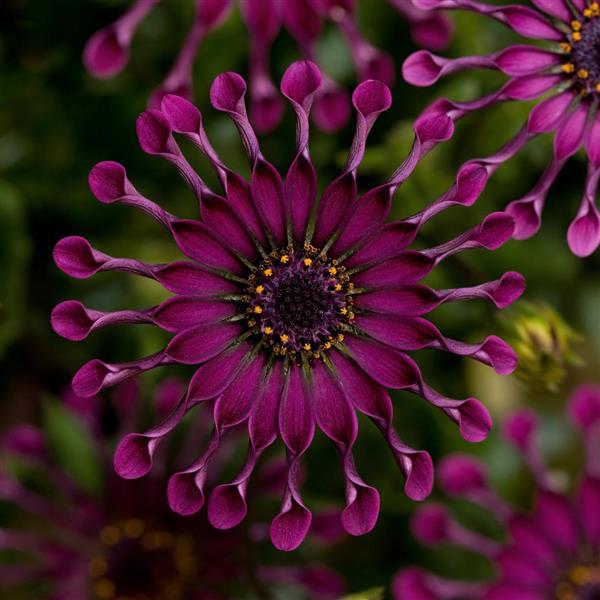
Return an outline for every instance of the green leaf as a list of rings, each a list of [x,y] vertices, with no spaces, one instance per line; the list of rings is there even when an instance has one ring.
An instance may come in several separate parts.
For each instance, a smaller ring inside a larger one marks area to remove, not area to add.
[[[340,600],[383,600],[384,594],[384,587],[376,587],[342,597]]]
[[[64,468],[84,490],[93,495],[98,495],[102,487],[103,470],[101,461],[96,448],[89,432],[75,416],[56,401],[46,401],[44,405],[44,427],[47,433],[51,450],[60,466]]]

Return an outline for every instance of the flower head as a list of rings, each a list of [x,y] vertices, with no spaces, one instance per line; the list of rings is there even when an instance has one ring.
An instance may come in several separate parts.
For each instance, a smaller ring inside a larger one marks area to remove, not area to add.
[[[261,132],[268,132],[277,126],[283,114],[283,103],[272,80],[270,72],[270,50],[282,27],[294,38],[304,59],[315,60],[315,46],[321,35],[324,23],[328,21],[338,27],[348,44],[360,81],[374,77],[391,85],[395,76],[393,63],[390,56],[376,48],[361,35],[356,22],[356,0],[242,0],[239,6],[250,37],[250,115],[253,125]],[[176,94],[188,99],[192,96],[193,62],[206,35],[220,26],[226,20],[234,5],[233,0],[195,0],[196,9],[193,24],[167,77],[153,93],[150,99],[150,107],[159,108],[163,95]],[[129,10],[113,23],[95,33],[87,43],[84,53],[84,63],[89,72],[99,78],[112,77],[123,69],[128,62],[130,45],[136,30],[146,16],[159,4],[161,0],[134,0]],[[436,49],[444,47],[451,34],[450,24],[444,16],[416,9],[409,0],[389,0],[391,5],[410,22],[414,41],[421,46]],[[345,125],[350,116],[351,107],[347,94],[331,78],[327,78],[315,99],[314,122],[325,131],[333,131]]]
[[[506,337],[518,356],[518,367],[514,374],[532,389],[556,392],[567,377],[568,367],[581,365],[582,360],[577,354],[574,348],[581,338],[557,312],[548,305],[521,301],[504,315],[503,321],[506,329]]]
[[[511,202],[507,210],[516,220],[515,239],[527,239],[540,229],[541,216],[549,189],[567,160],[583,146],[588,157],[588,166],[581,205],[568,231],[568,243],[573,253],[582,257],[591,254],[600,245],[600,217],[595,202],[600,172],[600,122],[596,110],[600,89],[600,56],[598,52],[598,37],[600,33],[600,15],[597,2],[550,0],[534,0],[535,8],[518,5],[497,6],[469,0],[417,0],[416,4],[422,8],[464,9],[487,16],[507,26],[525,38],[546,41],[544,46],[529,44],[511,46],[488,56],[474,56],[448,59],[423,51],[416,52],[404,62],[403,71],[405,79],[415,85],[424,86],[433,84],[441,77],[458,71],[482,68],[497,70],[509,76],[509,80],[497,91],[471,102],[455,102],[444,99],[435,102],[427,111],[446,113],[455,121],[472,112],[503,101],[530,101],[549,93],[548,97],[535,106],[520,131],[495,154],[471,162],[480,167],[485,181],[504,162],[513,156],[528,142],[543,133],[554,133],[553,155],[544,173],[535,186],[521,198]]]
[[[560,600],[594,599],[600,595],[600,444],[600,388],[586,383],[574,391],[569,402],[568,413],[571,421],[580,432],[585,446],[586,464],[573,496],[559,489],[555,478],[545,465],[536,440],[536,419],[532,412],[525,410],[516,413],[505,423],[504,434],[522,455],[536,481],[536,495],[533,508],[528,513],[511,505],[498,496],[489,486],[484,465],[472,457],[461,455],[448,456],[440,465],[440,481],[445,492],[450,496],[462,498],[485,508],[504,524],[507,531],[507,541],[499,541],[467,529],[455,520],[443,504],[424,505],[415,514],[412,525],[414,535],[425,545],[448,543],[461,546],[490,559],[495,566],[496,576],[493,581],[462,582],[443,578],[414,567],[401,570],[394,580],[394,599],[399,600],[426,600],[459,599],[503,600],[507,599],[538,600],[553,598]]]
[[[232,528],[245,517],[248,482],[259,456],[281,435],[287,451],[289,467],[281,510],[272,523],[271,536],[277,548],[292,549],[301,544],[312,518],[300,495],[299,466],[318,426],[339,450],[345,479],[346,505],[341,517],[348,533],[359,535],[373,529],[379,510],[379,494],[357,474],[352,451],[358,432],[356,409],[371,417],[388,441],[406,480],[406,494],[417,500],[429,494],[432,483],[432,464],[428,453],[405,446],[392,426],[392,405],[386,388],[406,390],[423,397],[457,423],[464,438],[476,442],[486,437],[491,424],[487,410],[477,399],[452,400],[426,385],[410,351],[430,347],[479,360],[503,374],[515,369],[515,353],[495,335],[473,345],[446,338],[424,315],[444,303],[481,297],[502,308],[517,299],[525,288],[521,275],[509,271],[498,280],[466,288],[434,290],[418,283],[447,257],[470,248],[496,249],[512,235],[513,218],[500,212],[488,216],[480,225],[443,244],[423,250],[408,249],[422,225],[441,210],[468,200],[471,181],[467,178],[415,216],[386,224],[394,192],[436,140],[446,134],[446,119],[435,116],[417,122],[414,147],[390,180],[358,197],[356,175],[369,132],[380,113],[390,107],[391,95],[386,85],[371,79],[359,85],[352,96],[358,119],[355,137],[344,172],[326,187],[317,204],[317,176],[308,154],[308,111],[322,78],[314,62],[298,62],[288,67],[280,87],[297,115],[297,153],[284,179],[263,156],[245,111],[245,81],[234,72],[217,76],[211,90],[212,106],[233,118],[252,164],[250,183],[226,167],[209,144],[198,109],[180,97],[166,96],[159,110],[148,110],[138,120],[138,134],[142,148],[173,163],[191,186],[201,207],[199,220],[180,220],[135,190],[120,163],[104,162],[94,166],[89,179],[92,191],[101,202],[134,205],[164,225],[188,260],[156,265],[108,256],[79,236],[60,240],[53,251],[57,266],[72,277],[87,278],[100,271],[123,271],[154,279],[175,295],[160,305],[140,311],[128,310],[106,313],[87,308],[77,301],[62,302],[52,311],[54,331],[75,341],[104,326],[147,322],[174,334],[167,346],[156,354],[127,363],[109,364],[96,359],[85,364],[72,379],[76,393],[86,397],[133,375],[172,363],[196,365],[197,369],[173,413],[150,431],[127,435],[116,448],[115,467],[124,478],[138,478],[149,471],[157,446],[195,406],[214,401],[214,434],[199,459],[171,477],[167,492],[171,508],[181,514],[195,514],[203,505],[206,473],[226,433],[238,427],[247,428],[250,444],[245,466],[234,480],[213,490],[208,503],[208,519],[219,528]],[[174,138],[175,131],[190,139],[209,158],[221,181],[225,197],[211,191],[186,161]]]
[[[344,592],[344,583],[340,576],[329,568],[312,564],[265,565],[257,561],[256,544],[265,538],[258,523],[248,531],[217,532],[204,518],[184,519],[170,511],[164,499],[164,475],[158,472],[146,480],[126,482],[116,476],[109,463],[109,445],[101,431],[102,413],[110,408],[99,397],[82,399],[70,393],[64,397],[67,408],[62,417],[70,428],[70,435],[86,435],[99,461],[100,490],[88,490],[61,460],[53,436],[32,425],[19,425],[9,430],[2,439],[3,470],[0,474],[0,499],[8,505],[13,519],[0,530],[1,550],[14,554],[12,564],[3,560],[1,567],[0,594],[4,597],[46,599],[65,598],[99,600],[126,598],[144,598],[150,600],[226,600],[242,592],[250,597],[263,597],[265,589],[298,590],[306,597],[332,600]],[[122,428],[135,418],[139,393],[135,381],[131,380],[117,387],[110,407],[117,415],[117,426]],[[315,521],[312,537],[328,543],[340,537],[339,516],[324,511]],[[159,387],[156,400],[158,414],[164,416],[179,398],[182,384],[169,378]],[[209,420],[196,423],[180,443],[183,449],[206,431]],[[267,490],[269,483],[281,482],[279,462],[273,462],[262,472]],[[163,474],[168,461],[163,453],[158,459]]]

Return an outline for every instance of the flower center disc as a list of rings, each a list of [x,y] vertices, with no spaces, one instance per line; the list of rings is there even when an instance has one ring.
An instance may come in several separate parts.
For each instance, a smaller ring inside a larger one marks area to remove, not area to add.
[[[296,357],[301,353],[310,358],[319,356],[321,352],[344,338],[340,331],[354,319],[350,294],[353,288],[343,266],[339,266],[336,260],[330,260],[316,248],[308,245],[301,251],[288,250],[272,253],[249,278],[247,318],[249,327],[255,334],[264,336],[265,344],[275,354]]]
[[[581,74],[583,72],[587,73],[587,77],[584,78],[588,84],[590,88],[594,88],[600,81],[600,19],[595,18],[583,24],[581,30],[581,40],[574,44],[571,54],[572,61],[577,72]]]

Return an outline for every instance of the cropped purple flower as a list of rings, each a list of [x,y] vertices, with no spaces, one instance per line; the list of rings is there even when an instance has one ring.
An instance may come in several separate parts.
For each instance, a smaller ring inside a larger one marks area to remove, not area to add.
[[[149,479],[126,483],[115,475],[109,461],[110,445],[100,433],[101,413],[108,408],[101,398],[80,398],[71,393],[64,400],[84,433],[89,435],[100,461],[102,491],[96,495],[83,488],[56,459],[51,442],[43,430],[31,425],[19,425],[9,430],[2,439],[3,470],[0,474],[0,497],[13,519],[0,530],[0,597],[5,598],[29,598],[37,600],[107,600],[125,598],[143,598],[149,600],[226,600],[251,591],[262,597],[265,590],[300,591],[303,597],[332,600],[344,592],[345,585],[340,576],[329,568],[313,564],[268,565],[257,563],[255,545],[266,538],[257,525],[249,533],[242,531],[218,532],[208,524],[205,518],[185,519],[168,510],[162,489],[168,461],[164,452],[157,460],[157,468]],[[111,406],[118,416],[118,425],[122,429],[136,419],[137,385],[131,380],[116,388]],[[313,538],[328,544],[340,535],[339,517],[325,512],[319,515],[311,532]],[[163,414],[178,400],[181,383],[167,379],[157,390],[156,411]],[[205,433],[210,419],[196,422],[179,444],[186,454],[198,436]],[[262,473],[264,491],[281,480],[279,464],[273,463]],[[13,471],[9,466],[12,462],[19,466]]]
[[[298,469],[318,426],[338,449],[344,471],[346,504],[341,517],[346,531],[357,536],[373,529],[379,512],[379,494],[357,474],[352,451],[358,432],[356,409],[370,416],[389,443],[406,481],[406,494],[416,500],[429,495],[433,475],[430,455],[405,445],[392,427],[392,405],[386,388],[406,390],[424,398],[455,422],[465,440],[484,440],[492,423],[488,412],[477,399],[451,400],[427,385],[409,352],[428,347],[472,358],[508,374],[515,368],[515,354],[505,342],[492,335],[476,345],[448,339],[424,315],[444,303],[481,298],[501,308],[517,299],[525,288],[522,276],[513,272],[475,287],[435,290],[418,283],[444,259],[469,248],[497,249],[513,232],[513,218],[503,213],[490,214],[480,225],[441,245],[422,250],[408,249],[422,225],[444,209],[469,202],[472,183],[468,176],[418,214],[403,220],[386,223],[394,193],[433,144],[447,135],[448,119],[436,115],[417,121],[412,152],[388,181],[358,196],[356,174],[369,133],[379,114],[391,105],[391,93],[383,83],[371,79],[359,85],[352,96],[357,115],[356,133],[344,170],[324,190],[317,204],[317,175],[309,157],[309,111],[322,79],[316,64],[306,61],[292,64],[283,77],[281,89],[297,116],[297,153],[284,179],[262,154],[245,108],[246,82],[231,71],[216,77],[211,90],[212,106],[228,114],[237,127],[251,162],[250,183],[227,167],[209,144],[198,108],[178,96],[165,96],[160,110],[148,110],[139,117],[136,130],[143,150],[174,163],[195,194],[201,211],[197,220],[180,220],[138,192],[119,163],[103,162],[92,168],[89,182],[98,201],[131,205],[154,217],[170,234],[188,260],[156,265],[105,255],[80,236],[59,240],[53,254],[59,268],[75,278],[87,278],[101,271],[124,271],[156,280],[175,295],[156,307],[107,313],[88,308],[73,299],[54,308],[51,324],[60,336],[81,341],[91,332],[110,325],[151,324],[174,334],[164,350],[132,362],[109,364],[96,359],[85,364],[73,378],[73,389],[84,398],[139,373],[176,362],[198,367],[173,414],[149,431],[127,435],[116,448],[115,467],[124,478],[138,478],[149,471],[156,448],[190,410],[207,401],[214,401],[214,434],[208,447],[189,467],[171,476],[168,488],[169,505],[180,514],[194,514],[204,505],[206,473],[226,433],[239,426],[247,429],[250,444],[245,466],[234,480],[213,490],[208,502],[208,518],[218,528],[231,528],[245,517],[248,482],[258,458],[280,435],[287,450],[289,467],[281,511],[272,522],[271,537],[277,548],[290,550],[302,543],[312,516],[302,500]],[[179,133],[194,143],[213,165],[225,195],[212,192],[186,161],[173,135]]]
[[[361,35],[356,22],[356,0],[240,0],[239,6],[250,37],[250,119],[257,131],[266,133],[279,125],[283,112],[283,103],[271,78],[270,63],[271,47],[283,26],[296,42],[304,59],[315,60],[315,46],[321,34],[325,22],[329,21],[339,28],[348,44],[360,81],[373,77],[391,85],[396,75],[391,57],[373,46]],[[225,21],[234,5],[233,0],[195,0],[196,11],[193,24],[168,75],[151,96],[149,106],[157,109],[166,94],[176,94],[190,100],[192,93],[193,63],[203,39]],[[128,63],[130,44],[137,28],[143,20],[161,0],[135,0],[128,11],[115,22],[94,34],[87,43],[84,53],[84,65],[94,77],[107,78],[119,73]],[[410,0],[387,0],[410,23],[414,41],[420,46],[438,50],[445,46],[451,34],[450,22],[443,15],[416,9]],[[315,99],[313,118],[316,124],[325,131],[334,131],[345,125],[350,117],[351,108],[347,93],[328,77]]]
[[[429,86],[444,76],[458,71],[483,68],[501,71],[511,78],[497,91],[472,102],[455,102],[444,99],[435,102],[427,111],[445,113],[455,121],[472,112],[503,101],[530,101],[549,93],[548,97],[540,102],[531,110],[527,122],[513,138],[495,154],[471,162],[480,166],[484,181],[504,162],[516,154],[527,142],[543,133],[554,133],[553,156],[537,184],[524,196],[510,203],[507,210],[516,220],[515,239],[527,239],[540,229],[542,211],[550,188],[567,160],[583,146],[587,155],[588,164],[583,196],[578,212],[568,230],[568,244],[574,254],[583,258],[594,252],[600,243],[600,216],[595,203],[600,173],[600,123],[596,111],[600,88],[600,62],[597,39],[600,34],[600,6],[596,1],[586,5],[583,0],[532,0],[539,10],[519,5],[495,6],[471,0],[416,0],[416,4],[423,8],[463,9],[486,15],[504,24],[526,38],[549,42],[545,45],[514,45],[488,56],[476,56],[448,59],[423,51],[416,52],[404,62],[403,71],[405,79],[414,85]]]
[[[580,433],[584,444],[586,460],[583,472],[572,496],[566,491],[557,489],[556,480],[545,466],[536,438],[536,417],[531,411],[523,410],[513,415],[505,425],[504,434],[520,451],[536,481],[536,495],[532,509],[527,512],[511,505],[501,498],[489,487],[484,465],[473,457],[458,455],[447,457],[440,465],[440,482],[446,493],[484,507],[506,526],[507,540],[499,541],[467,529],[455,520],[443,504],[424,505],[413,515],[412,530],[416,537],[425,545],[452,544],[463,547],[489,558],[497,568],[494,581],[463,582],[439,577],[416,567],[409,567],[399,572],[393,583],[393,600],[549,600],[592,600],[600,596],[600,387],[587,384],[575,390],[569,402],[568,413],[571,421]]]

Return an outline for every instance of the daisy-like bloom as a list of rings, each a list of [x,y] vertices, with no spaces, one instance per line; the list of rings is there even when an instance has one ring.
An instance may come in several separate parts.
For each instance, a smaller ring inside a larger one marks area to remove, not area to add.
[[[506,527],[506,540],[498,541],[468,529],[455,520],[443,504],[424,505],[413,515],[412,530],[416,537],[426,545],[449,544],[457,545],[489,558],[495,566],[496,575],[493,581],[464,582],[443,578],[416,567],[409,567],[398,573],[393,584],[393,600],[594,600],[600,597],[600,390],[597,385],[585,384],[576,389],[569,400],[568,416],[581,435],[584,444],[586,460],[583,472],[572,494],[558,486],[556,476],[546,467],[539,448],[535,413],[525,410],[514,413],[504,426],[505,437],[518,449],[535,479],[536,487],[533,509],[525,511],[506,502],[489,487],[485,467],[479,460],[465,455],[449,456],[441,462],[439,470],[441,485],[446,493],[484,507]]]
[[[253,125],[261,132],[268,132],[277,126],[283,114],[283,103],[272,80],[270,72],[270,50],[282,27],[295,39],[303,57],[315,61],[315,45],[322,34],[324,23],[329,21],[338,27],[348,44],[360,81],[371,78],[379,79],[390,85],[394,79],[394,67],[391,57],[368,42],[361,34],[356,22],[356,0],[240,0],[239,5],[250,39],[250,115]],[[206,35],[217,28],[225,21],[235,4],[232,0],[195,0],[195,15],[193,24],[168,75],[150,97],[150,107],[159,108],[163,95],[176,94],[189,99],[192,93],[193,62]],[[87,43],[84,53],[84,64],[91,74],[100,78],[112,77],[123,69],[128,62],[130,45],[137,28],[143,20],[162,0],[135,0],[127,12],[116,21],[93,35]],[[450,22],[440,14],[418,10],[409,0],[388,0],[391,5],[410,22],[414,41],[420,46],[439,50],[445,46],[451,34]],[[350,103],[346,92],[330,79],[326,79],[315,101],[314,122],[325,131],[334,131],[346,124],[350,116]]]
[[[534,187],[522,197],[511,202],[507,209],[516,220],[515,239],[525,239],[538,232],[548,191],[567,160],[583,146],[587,155],[588,165],[582,200],[576,216],[568,230],[568,244],[574,254],[583,257],[592,254],[600,243],[600,218],[595,201],[600,173],[600,121],[596,112],[600,90],[600,5],[594,1],[588,4],[581,0],[532,0],[539,10],[521,5],[490,5],[474,0],[414,0],[422,8],[464,9],[485,15],[504,24],[525,38],[548,42],[545,46],[529,44],[511,46],[488,56],[472,56],[448,59],[423,51],[416,52],[404,62],[403,71],[405,79],[416,86],[430,86],[443,76],[459,71],[484,68],[498,70],[510,78],[498,91],[471,102],[455,102],[445,99],[435,102],[427,111],[446,113],[455,121],[469,113],[503,101],[528,101],[549,95],[531,110],[527,122],[515,136],[494,155],[472,161],[481,167],[482,189],[489,177],[500,165],[518,152],[527,142],[543,133],[554,133],[553,155],[544,173]]]
[[[43,430],[31,425],[20,425],[9,430],[2,440],[3,469],[0,475],[0,497],[12,518],[0,531],[0,595],[4,598],[30,598],[37,600],[108,600],[125,598],[152,600],[225,600],[235,597],[264,598],[267,590],[300,593],[300,597],[334,600],[344,592],[344,583],[338,574],[326,567],[315,565],[264,565],[257,562],[256,544],[265,537],[244,531],[218,532],[207,523],[205,518],[185,519],[174,514],[166,504],[162,489],[167,461],[164,453],[157,461],[157,469],[149,479],[131,483],[116,477],[109,460],[110,446],[101,433],[101,413],[108,408],[101,398],[79,398],[71,393],[64,398],[69,409],[71,433],[88,436],[98,458],[100,490],[92,492],[64,468],[53,451],[54,447]],[[131,381],[116,388],[111,408],[121,429],[136,418],[137,386]],[[329,513],[322,513],[316,521],[311,536],[326,543],[338,536],[341,529]],[[178,399],[181,386],[177,381],[167,380],[158,389],[156,411],[164,414]],[[184,451],[206,431],[210,420],[195,423],[179,444]],[[274,463],[263,471],[263,490],[280,481],[281,469]]]
[[[348,161],[340,176],[325,188],[317,204],[317,177],[308,152],[309,110],[322,78],[315,64],[304,60],[288,67],[280,87],[297,115],[297,153],[284,179],[263,156],[245,110],[245,80],[231,71],[218,76],[210,89],[213,107],[228,114],[237,127],[252,164],[250,183],[226,167],[209,144],[198,108],[178,96],[166,96],[159,110],[148,110],[139,117],[136,130],[143,150],[173,162],[195,193],[201,210],[198,220],[180,220],[138,192],[119,163],[102,162],[90,172],[91,190],[100,202],[129,204],[153,216],[171,234],[178,247],[190,260],[157,265],[105,255],[80,236],[59,240],[53,254],[59,268],[75,278],[87,278],[101,271],[124,271],[156,280],[175,295],[160,305],[140,311],[99,312],[73,300],[59,304],[51,314],[54,331],[70,340],[82,340],[91,332],[110,325],[149,323],[174,334],[167,347],[155,354],[132,362],[109,364],[96,359],[85,364],[72,379],[76,394],[86,397],[140,372],[176,362],[198,367],[173,414],[150,431],[127,435],[116,449],[115,468],[125,478],[137,478],[148,472],[157,447],[192,407],[214,398],[214,436],[203,454],[186,469],[173,475],[168,486],[169,505],[180,514],[193,514],[203,506],[206,472],[226,433],[237,426],[247,427],[250,443],[246,464],[234,480],[213,490],[208,503],[209,520],[218,528],[235,527],[245,516],[248,481],[259,456],[280,435],[287,450],[289,466],[281,511],[272,522],[271,537],[277,548],[290,550],[301,544],[312,518],[301,497],[298,468],[318,426],[334,443],[342,460],[347,502],[341,518],[348,533],[360,535],[374,528],[379,509],[379,494],[358,475],[351,452],[357,436],[356,408],[371,417],[387,439],[406,480],[406,494],[417,500],[429,494],[432,483],[431,456],[404,444],[392,427],[392,405],[386,388],[407,390],[423,397],[457,423],[464,438],[476,442],[486,437],[491,424],[489,413],[477,399],[451,400],[424,383],[419,368],[407,352],[429,347],[482,361],[503,374],[515,370],[515,355],[507,344],[493,335],[474,345],[449,339],[422,316],[446,302],[483,298],[502,308],[517,299],[525,288],[522,276],[509,271],[498,280],[466,288],[434,290],[418,283],[444,259],[469,248],[496,249],[512,236],[513,218],[503,213],[490,214],[481,224],[445,244],[422,250],[408,249],[422,224],[447,207],[468,203],[472,189],[468,177],[415,216],[386,224],[394,192],[432,145],[447,134],[448,119],[434,115],[416,122],[414,145],[408,157],[388,181],[358,197],[356,171],[365,151],[366,139],[379,113],[390,107],[392,94],[383,83],[371,79],[359,85],[352,96],[358,122]],[[174,132],[190,139],[212,164],[222,184],[225,196],[212,192],[189,165],[176,142]]]

